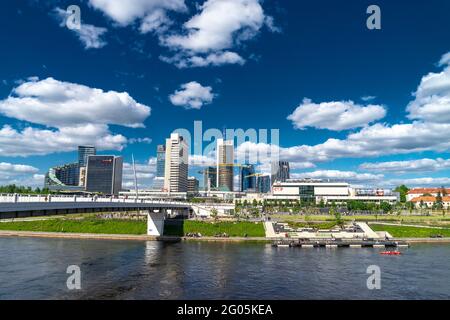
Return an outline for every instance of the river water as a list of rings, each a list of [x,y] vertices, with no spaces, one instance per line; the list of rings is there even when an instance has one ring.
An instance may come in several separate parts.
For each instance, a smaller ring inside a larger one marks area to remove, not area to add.
[[[177,243],[59,239],[31,238],[0,238],[0,299],[450,299],[450,245],[415,245],[403,250],[402,256],[384,256],[379,254],[379,249],[273,248],[269,244],[253,243],[188,242]],[[69,276],[66,272],[69,265],[79,265],[81,272],[81,290],[68,290],[66,283]],[[367,285],[367,268],[371,265],[379,266],[381,273],[381,289],[368,290]]]

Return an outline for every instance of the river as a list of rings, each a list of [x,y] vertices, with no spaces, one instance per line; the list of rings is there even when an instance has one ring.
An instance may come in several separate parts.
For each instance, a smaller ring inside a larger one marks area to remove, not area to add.
[[[450,299],[450,245],[415,244],[402,252],[402,256],[384,256],[379,254],[379,249],[276,248],[260,243],[186,242],[175,243],[62,239],[36,238],[0,238],[0,299]],[[66,283],[69,276],[66,272],[68,265],[78,265],[81,271],[81,290],[68,290]],[[381,273],[381,289],[368,290],[367,285],[367,268],[371,265],[379,266]]]

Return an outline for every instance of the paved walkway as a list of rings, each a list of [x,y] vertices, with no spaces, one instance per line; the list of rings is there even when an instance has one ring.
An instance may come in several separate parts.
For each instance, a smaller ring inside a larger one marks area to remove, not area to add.
[[[450,229],[450,228],[446,227],[433,226],[421,225],[402,224],[395,223],[379,222],[371,222],[368,224],[375,224],[386,225],[397,226],[414,227],[422,228],[439,229]]]
[[[85,239],[117,240],[127,240],[150,241],[179,241],[183,240],[188,241],[214,241],[229,242],[252,241],[262,241],[266,242],[270,240],[264,237],[231,237],[227,238],[217,237],[203,237],[199,238],[168,236],[131,235],[123,234],[103,234],[81,233],[46,232],[24,231],[4,231],[0,230],[0,237],[29,237],[52,238],[62,238]]]

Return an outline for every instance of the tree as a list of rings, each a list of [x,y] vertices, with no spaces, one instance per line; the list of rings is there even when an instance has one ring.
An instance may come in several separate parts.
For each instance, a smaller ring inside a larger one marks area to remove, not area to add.
[[[435,203],[436,209],[442,209],[443,207],[443,200],[441,195],[441,191],[440,193],[439,191],[436,197],[436,201]]]
[[[392,209],[392,205],[390,203],[386,202],[382,202],[380,205],[380,209],[383,210],[384,213],[387,213],[391,211]]]
[[[406,196],[409,189],[406,185],[400,185],[394,189],[395,192],[399,192],[400,194],[400,201],[403,203],[407,202],[406,201]]]
[[[216,208],[212,208],[214,209],[211,209],[211,216],[216,222],[218,218],[218,210]]]
[[[334,216],[337,224],[341,226],[343,225],[344,221],[342,220],[341,213],[332,206],[329,210],[330,214]]]

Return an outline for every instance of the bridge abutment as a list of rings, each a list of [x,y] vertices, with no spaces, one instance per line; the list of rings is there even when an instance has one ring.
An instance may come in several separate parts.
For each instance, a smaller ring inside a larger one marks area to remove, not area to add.
[[[164,222],[166,214],[166,210],[162,209],[158,211],[155,211],[149,210],[147,214],[147,235],[156,236],[162,236],[164,231]]]

